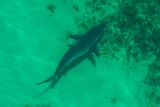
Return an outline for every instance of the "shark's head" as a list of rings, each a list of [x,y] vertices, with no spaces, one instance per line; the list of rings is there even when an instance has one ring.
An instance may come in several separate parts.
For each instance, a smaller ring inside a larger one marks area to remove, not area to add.
[[[88,33],[92,33],[90,32],[95,33],[91,35],[95,35],[99,36],[99,34],[103,31],[106,26],[106,22],[104,22],[94,27],[87,32]]]
[[[86,33],[83,39],[85,39],[82,41],[86,41],[86,42],[89,47],[91,47],[95,44],[96,44],[99,39],[102,35],[102,31],[104,30],[106,26],[106,22],[104,22],[94,27],[87,32]]]

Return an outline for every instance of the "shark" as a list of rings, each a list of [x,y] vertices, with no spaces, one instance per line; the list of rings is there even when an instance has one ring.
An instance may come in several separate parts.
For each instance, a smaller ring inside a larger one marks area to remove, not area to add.
[[[57,82],[61,79],[62,76],[66,75],[68,71],[79,64],[83,59],[88,58],[91,63],[95,66],[96,64],[94,57],[92,53],[93,53],[98,57],[99,57],[99,53],[97,48],[96,45],[102,36],[103,34],[103,32],[106,26],[106,21],[95,26],[88,30],[85,34],[81,35],[70,35],[69,38],[74,39],[76,42],[71,46],[70,47],[67,51],[63,56],[60,61],[53,75],[43,81],[40,82],[35,85],[39,85],[44,83],[51,82],[51,83],[40,95],[44,93],[51,88],[53,88]]]

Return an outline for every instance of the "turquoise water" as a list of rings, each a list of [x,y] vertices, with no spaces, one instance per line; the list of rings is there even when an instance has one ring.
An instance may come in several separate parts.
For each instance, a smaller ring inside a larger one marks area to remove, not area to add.
[[[0,77],[0,106],[3,107],[156,107],[160,106],[160,26],[160,4],[159,0],[88,0],[17,0],[1,0],[0,3]],[[38,96],[45,88],[49,86],[49,83],[37,86],[35,84],[47,78],[53,74],[61,58],[69,48],[69,45],[74,43],[74,41],[67,37],[72,34],[82,34],[103,21],[107,21],[107,26],[104,32],[104,35],[97,45],[100,55],[98,58],[94,55],[96,62],[96,68],[86,59],[72,69],[68,71],[67,75],[62,77],[53,89],[49,90],[41,96]]]

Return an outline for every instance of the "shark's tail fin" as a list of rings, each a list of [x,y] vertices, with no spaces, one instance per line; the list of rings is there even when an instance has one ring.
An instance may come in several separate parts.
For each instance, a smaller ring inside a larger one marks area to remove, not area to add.
[[[45,80],[38,83],[35,85],[40,85],[47,82],[54,80],[55,80],[55,76],[54,75],[50,77]]]
[[[57,82],[53,80],[49,86],[39,94],[35,97],[37,97],[40,96],[49,90],[49,89],[54,88],[54,87],[56,83]]]

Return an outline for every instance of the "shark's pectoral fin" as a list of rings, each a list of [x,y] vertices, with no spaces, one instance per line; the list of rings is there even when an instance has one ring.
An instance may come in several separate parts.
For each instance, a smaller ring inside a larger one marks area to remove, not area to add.
[[[71,36],[67,36],[70,38],[75,40],[79,40],[84,36],[82,35],[69,35]]]
[[[72,47],[74,45],[72,44],[67,44],[68,47]]]
[[[100,55],[98,50],[96,46],[93,46],[91,50],[92,50],[93,54],[94,52],[96,56],[99,57]]]
[[[84,36],[82,35],[69,35],[68,37],[76,41],[75,43],[74,43],[72,44],[68,44],[67,46],[71,47],[75,45],[76,42],[78,41]]]
[[[96,67],[96,62],[92,53],[89,55],[87,56],[89,57],[87,57],[94,67],[95,65]]]

